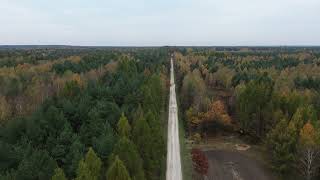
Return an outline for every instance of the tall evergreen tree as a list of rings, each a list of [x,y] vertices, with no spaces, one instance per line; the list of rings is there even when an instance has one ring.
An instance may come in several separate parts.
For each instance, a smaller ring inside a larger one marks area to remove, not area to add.
[[[114,161],[109,168],[106,175],[107,179],[108,180],[131,180],[131,179],[127,170],[124,164],[119,158],[120,157],[116,156]]]
[[[134,121],[134,124],[132,136],[134,141],[137,146],[141,157],[143,157],[143,164],[146,171],[146,175],[149,177],[152,177],[152,173],[151,168],[152,170],[155,163],[153,162],[152,161],[152,150],[153,150],[152,146],[153,144],[152,143],[151,130],[146,120],[142,115],[140,118]]]
[[[112,129],[110,128],[107,129],[109,130],[98,137],[97,138],[93,138],[93,148],[94,148],[96,153],[103,159],[107,159],[110,155],[112,152],[113,147],[115,143],[116,138]]]
[[[165,141],[163,136],[163,132],[164,132],[159,119],[156,119],[156,117],[150,110],[146,115],[146,120],[148,123],[150,127],[151,131],[151,142],[150,140],[151,148],[150,153],[151,153],[150,157],[152,161],[152,165],[150,167],[150,173],[152,173],[153,174],[149,177],[152,179],[159,179],[160,177],[163,164],[163,162],[165,159]]]
[[[91,147],[90,147],[84,159],[79,162],[79,164],[77,172],[77,176],[76,180],[99,180],[100,178],[101,169],[102,163],[100,159],[95,153]]]
[[[86,155],[84,160],[87,166],[91,173],[91,175],[97,179],[101,178],[100,177],[101,169],[102,163],[99,157],[95,154],[94,150],[90,147]]]
[[[73,143],[71,145],[69,149],[69,151],[66,155],[65,160],[66,158],[66,164],[63,166],[66,171],[67,176],[71,177],[75,176],[80,161],[83,157],[85,151],[85,147],[80,140],[81,139],[77,136],[76,136]]]
[[[118,155],[120,159],[124,162],[125,166],[126,166],[132,180],[145,180],[145,177],[143,168],[143,164],[142,160],[134,143],[129,140],[129,139],[125,137],[121,137],[116,145],[115,145],[113,153],[114,155]]]
[[[92,175],[87,165],[84,161],[85,160],[81,160],[79,163],[79,165],[77,171],[77,176],[75,180],[97,180],[95,176]]]
[[[125,116],[123,112],[118,122],[117,127],[118,134],[122,137],[129,137],[131,129],[131,127],[129,123],[127,118]]]
[[[67,180],[67,178],[66,178],[64,173],[62,169],[61,168],[57,168],[56,170],[55,168],[54,174],[51,179],[52,180]]]

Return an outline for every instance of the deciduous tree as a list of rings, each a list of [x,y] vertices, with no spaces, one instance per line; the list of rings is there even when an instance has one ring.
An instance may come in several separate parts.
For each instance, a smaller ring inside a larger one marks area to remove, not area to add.
[[[208,174],[208,170],[209,166],[207,157],[206,156],[200,149],[195,149],[194,147],[191,152],[192,157],[193,165],[194,170],[202,177],[206,176]]]
[[[319,166],[319,161],[318,163],[320,150],[319,148],[319,144],[316,131],[313,126],[310,122],[307,122],[300,131],[299,141],[298,146],[298,160],[299,158],[298,165],[300,170],[303,176],[308,180],[312,179],[317,174]]]

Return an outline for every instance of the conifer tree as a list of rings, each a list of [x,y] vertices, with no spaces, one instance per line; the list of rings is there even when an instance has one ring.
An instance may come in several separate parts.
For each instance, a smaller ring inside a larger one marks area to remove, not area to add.
[[[100,175],[101,167],[102,163],[100,159],[96,154],[92,148],[90,147],[88,152],[87,153],[85,157],[85,162],[92,175],[93,176],[97,178],[95,179],[99,179]]]
[[[145,180],[145,177],[143,167],[142,160],[134,143],[127,138],[125,137],[121,137],[116,145],[115,145],[113,153],[114,155],[118,155],[121,160],[122,160],[128,171],[132,180]],[[113,160],[112,157],[111,160]]]
[[[159,179],[161,173],[162,167],[161,167],[163,163],[162,163],[165,159],[165,141],[162,132],[164,132],[161,125],[160,120],[155,118],[157,117],[150,111],[146,114],[146,120],[148,123],[151,130],[151,142],[150,140],[151,145],[151,149],[150,153],[151,153],[150,157],[152,161],[152,166],[150,166],[150,171],[152,174],[150,178],[155,179]]]
[[[118,134],[122,137],[129,137],[131,129],[130,125],[128,121],[128,120],[124,114],[123,112],[118,122],[117,127]]]
[[[89,148],[89,150],[85,156],[85,158],[80,161],[79,164],[77,171],[77,176],[76,180],[96,180],[100,179],[100,175],[101,167],[102,163],[100,159],[95,153],[92,148]]]
[[[151,130],[146,120],[142,115],[139,119],[135,120],[134,124],[133,133],[132,132],[133,139],[138,148],[141,157],[143,157],[143,164],[145,171],[146,169],[146,174],[149,178],[152,177],[152,170],[155,164],[153,161],[152,156],[153,152],[151,151],[153,150],[152,145],[153,145],[152,138]]]
[[[64,173],[62,169],[60,168],[56,168],[54,172],[54,174],[51,179],[52,180],[67,180],[67,178],[66,178]]]
[[[109,168],[106,175],[107,180],[131,180],[131,179],[127,170],[124,164],[119,158],[120,157],[116,156],[114,161]]]
[[[81,160],[79,163],[79,165],[77,171],[77,176],[75,180],[98,180],[94,178],[91,173],[87,165],[84,161],[85,160]]]

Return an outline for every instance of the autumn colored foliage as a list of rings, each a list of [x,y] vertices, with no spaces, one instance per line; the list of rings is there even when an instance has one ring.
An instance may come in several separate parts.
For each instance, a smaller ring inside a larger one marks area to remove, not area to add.
[[[201,175],[207,175],[208,173],[209,163],[208,165],[208,160],[205,154],[199,149],[195,148],[191,150],[192,157],[193,167],[195,171]]]

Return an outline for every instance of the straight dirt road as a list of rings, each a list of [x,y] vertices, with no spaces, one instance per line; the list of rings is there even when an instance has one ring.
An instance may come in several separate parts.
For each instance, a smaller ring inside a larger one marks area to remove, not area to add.
[[[171,57],[170,82],[170,92],[169,105],[168,126],[168,130],[167,151],[167,165],[166,176],[166,180],[182,180],[181,163],[180,151],[179,134],[178,118],[177,107],[176,96],[175,87],[174,76],[173,61]]]

